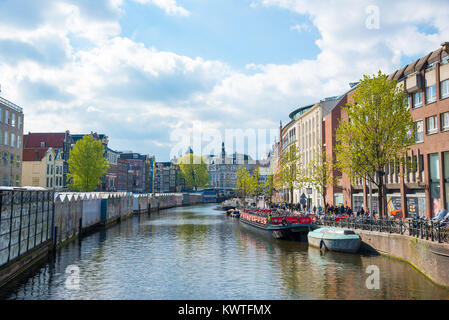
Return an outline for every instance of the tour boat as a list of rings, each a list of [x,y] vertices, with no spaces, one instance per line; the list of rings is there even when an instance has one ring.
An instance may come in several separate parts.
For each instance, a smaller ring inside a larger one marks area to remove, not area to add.
[[[276,239],[284,239],[295,240],[299,239],[308,232],[316,227],[312,222],[312,218],[307,216],[292,215],[288,216],[275,216],[271,218],[271,221],[268,221],[268,215],[272,213],[271,210],[254,210],[248,211],[248,210],[240,213],[240,221],[244,225],[271,235]]]
[[[340,228],[330,227],[324,227],[315,230],[308,233],[308,241],[310,246],[317,247],[324,250],[346,252],[351,253],[355,253],[359,250],[361,243],[361,238],[354,231]]]

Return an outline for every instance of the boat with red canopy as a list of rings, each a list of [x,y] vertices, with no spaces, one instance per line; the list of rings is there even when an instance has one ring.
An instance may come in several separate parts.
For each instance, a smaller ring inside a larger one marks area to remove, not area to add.
[[[314,217],[302,215],[293,214],[285,212],[280,213],[275,211],[269,210],[255,209],[257,210],[243,210],[240,214],[240,222],[246,225],[272,235],[276,239],[285,239],[296,240],[307,234],[308,232],[317,228],[314,222]]]

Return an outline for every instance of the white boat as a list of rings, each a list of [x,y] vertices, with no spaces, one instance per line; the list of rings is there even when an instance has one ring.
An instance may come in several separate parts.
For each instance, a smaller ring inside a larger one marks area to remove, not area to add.
[[[226,211],[230,210],[231,209],[236,209],[238,206],[238,200],[232,199],[228,200],[227,200],[223,202],[222,203],[222,209]]]
[[[309,245],[315,247],[331,251],[338,251],[342,252],[355,253],[359,250],[361,243],[361,238],[354,231],[340,228],[330,227],[324,227],[315,230],[308,233],[308,239]]]

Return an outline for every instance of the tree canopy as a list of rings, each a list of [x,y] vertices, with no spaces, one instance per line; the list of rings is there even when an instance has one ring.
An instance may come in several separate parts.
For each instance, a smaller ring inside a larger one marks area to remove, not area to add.
[[[314,186],[317,190],[322,196],[324,203],[326,203],[326,191],[327,187],[331,186],[335,186],[337,183],[337,177],[333,176],[334,164],[332,160],[332,157],[327,155],[324,149],[320,149],[315,155],[314,159],[310,161],[308,165],[309,173],[306,178],[307,182]]]
[[[237,191],[239,191],[242,198],[246,198],[245,197],[254,195],[256,193],[258,186],[258,177],[256,176],[252,176],[246,167],[240,166],[237,171],[236,174],[237,179],[236,186]]]
[[[377,76],[370,77],[365,75],[354,94],[354,103],[349,103],[343,109],[348,115],[350,121],[340,121],[336,131],[336,153],[338,167],[352,179],[357,178],[364,178],[378,187],[378,194],[379,212],[382,216],[384,189],[383,176],[385,167],[393,162],[404,161],[404,156],[409,146],[414,143],[413,133],[415,128],[407,102],[407,96],[403,87],[398,85],[396,80],[389,81],[386,75],[379,71]]]
[[[67,177],[71,179],[70,188],[76,191],[93,192],[101,183],[101,178],[107,173],[109,166],[107,159],[104,156],[105,150],[102,142],[94,139],[92,135],[87,135],[78,141],[70,152],[68,162],[70,172]]]
[[[195,190],[206,187],[209,183],[208,165],[204,161],[204,159],[200,156],[194,155],[192,152],[181,157],[178,162],[180,167],[181,173],[185,180],[187,185],[194,188]]]

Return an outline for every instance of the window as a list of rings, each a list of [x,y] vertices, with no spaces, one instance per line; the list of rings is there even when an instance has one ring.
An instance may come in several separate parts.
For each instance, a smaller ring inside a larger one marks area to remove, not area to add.
[[[2,107],[1,109],[0,107],[0,123],[2,121],[3,111]]]
[[[444,131],[449,130],[449,112],[448,112],[441,114],[441,131]]]
[[[19,136],[17,136],[17,148],[19,148],[20,150],[21,146],[21,137]]]
[[[16,126],[16,114],[14,113],[11,114],[12,118],[11,125],[14,126]]]
[[[15,146],[15,134],[13,133],[11,133],[11,138],[10,143],[11,141],[10,146],[13,147]]]
[[[3,159],[3,163],[5,166],[9,164],[8,163],[9,156],[8,152],[4,152],[2,156]]]
[[[404,105],[406,105],[408,111],[410,108],[410,95],[408,95],[404,100]]]
[[[441,99],[449,97],[449,79],[441,82]]]
[[[420,92],[416,92],[414,95],[414,103],[413,107],[416,108],[421,107],[422,105],[422,94],[424,93]]]
[[[426,103],[428,104],[436,101],[436,85],[432,85],[434,86],[427,87],[426,90]]]
[[[415,139],[415,141],[416,143],[423,142],[423,122],[421,119],[420,121],[416,121]]]
[[[21,118],[19,115],[17,118],[17,126],[20,130],[21,128]]]
[[[434,153],[436,154],[430,154],[429,157],[430,179],[430,194],[432,203],[434,203],[436,199],[438,201],[440,198],[440,180],[439,161],[439,157],[438,153]],[[436,211],[431,213],[436,214]]]
[[[47,175],[50,174],[50,165],[47,164]],[[48,187],[48,182],[47,185]]]
[[[4,138],[4,143],[5,145],[9,145],[9,138],[8,133],[9,132],[5,131]]]
[[[449,56],[446,56],[441,59],[441,64],[445,64],[449,62]]]
[[[426,129],[426,133],[428,134],[432,134],[437,132],[438,131],[437,126],[437,116],[432,116],[426,119],[427,124],[426,122],[426,126],[427,125]]]
[[[5,123],[10,124],[9,111],[5,109]]]
[[[19,168],[20,168],[21,162],[21,158],[18,154],[16,157],[16,167]]]

